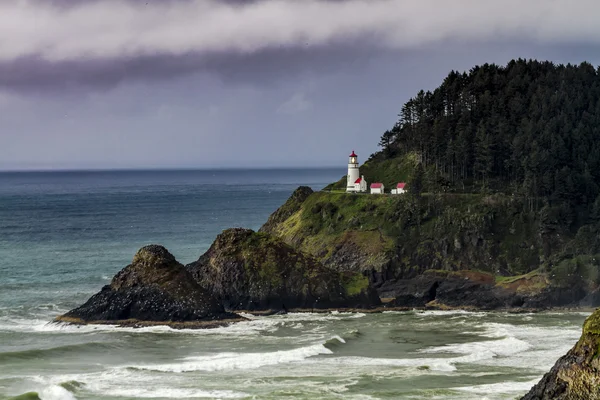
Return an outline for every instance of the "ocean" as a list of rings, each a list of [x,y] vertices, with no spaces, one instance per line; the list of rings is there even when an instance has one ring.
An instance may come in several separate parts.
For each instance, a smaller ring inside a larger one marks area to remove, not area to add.
[[[49,323],[56,316],[84,302],[130,262],[138,248],[151,243],[163,244],[184,264],[197,259],[221,231],[234,226],[258,229],[300,184],[319,189],[346,174],[343,169],[282,170],[120,171],[0,173],[0,400],[13,398],[50,400],[115,399],[513,399],[525,393],[578,339],[587,312],[551,312],[531,314],[419,311],[373,314],[357,313],[293,314],[265,317],[248,316],[249,321],[211,330],[174,330],[164,327],[134,329],[105,326],[76,327]]]

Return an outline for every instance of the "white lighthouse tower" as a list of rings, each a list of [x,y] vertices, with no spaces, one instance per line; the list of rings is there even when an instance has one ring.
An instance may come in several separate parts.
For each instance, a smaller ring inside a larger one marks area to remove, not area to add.
[[[358,157],[353,150],[349,157],[348,168],[347,183],[347,187],[346,192],[355,192],[356,190],[355,183],[359,183],[360,176],[358,160]]]

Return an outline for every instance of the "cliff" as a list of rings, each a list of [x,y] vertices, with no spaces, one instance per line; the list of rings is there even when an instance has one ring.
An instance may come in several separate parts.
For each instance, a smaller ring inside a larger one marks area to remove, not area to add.
[[[582,335],[580,339],[576,344],[565,356],[561,357],[553,367],[529,393],[522,398],[522,400],[600,400],[600,310],[596,310],[584,323]]]
[[[80,324],[111,324],[140,326],[147,325],[164,324],[176,327],[199,327],[219,325],[221,320],[226,322],[242,319],[236,315],[225,312],[223,306],[217,299],[195,282],[190,273],[163,246],[151,245],[140,249],[134,257],[132,263],[115,275],[110,283],[81,306],[57,318],[56,321]]]
[[[349,308],[377,305],[379,301],[377,295],[368,284],[368,280],[359,273],[340,273],[326,268],[314,258],[297,251],[281,240],[264,232],[259,233],[246,229],[229,229],[220,234],[206,253],[201,256],[198,261],[188,265],[187,269],[200,285],[221,301],[228,310],[272,310],[330,308],[334,307]]]
[[[553,306],[581,305],[590,306],[598,304],[598,278],[596,257],[583,255],[565,256],[566,249],[580,247],[582,235],[559,223],[550,208],[533,211],[528,210],[523,198],[500,193],[490,194],[425,193],[390,196],[328,192],[310,193],[302,187],[273,215],[260,231],[276,236],[297,250],[312,256],[330,270],[346,273],[360,273],[368,277],[381,296],[397,306],[425,306],[434,299],[439,306],[486,308],[507,308],[512,307],[543,308]]]

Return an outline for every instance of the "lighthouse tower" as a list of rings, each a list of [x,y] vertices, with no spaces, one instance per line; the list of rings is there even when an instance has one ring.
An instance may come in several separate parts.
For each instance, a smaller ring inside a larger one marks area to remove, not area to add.
[[[346,192],[352,192],[356,191],[355,187],[355,183],[360,179],[359,167],[357,154],[353,150],[349,157],[348,168],[347,183],[347,187]]]

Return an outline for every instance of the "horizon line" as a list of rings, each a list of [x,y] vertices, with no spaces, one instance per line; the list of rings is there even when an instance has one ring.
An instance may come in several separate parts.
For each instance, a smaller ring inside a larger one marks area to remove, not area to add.
[[[251,167],[247,166],[233,166],[211,167],[133,167],[111,168],[73,168],[25,169],[0,169],[0,173],[42,173],[65,172],[150,172],[155,171],[159,172],[170,171],[211,171],[256,170],[305,170],[328,169],[344,169],[344,166],[325,165],[320,166],[255,166]]]

